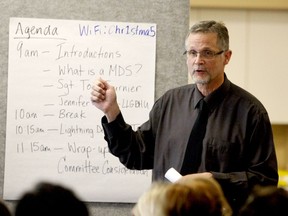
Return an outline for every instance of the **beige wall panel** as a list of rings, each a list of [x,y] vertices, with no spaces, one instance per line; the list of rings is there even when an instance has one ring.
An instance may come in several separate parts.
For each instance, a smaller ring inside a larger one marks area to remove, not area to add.
[[[248,9],[279,9],[283,10],[284,9],[288,9],[288,1],[286,0],[236,0],[190,0],[190,4],[192,7],[203,8],[227,8]]]
[[[249,80],[248,89],[261,100],[267,109],[271,119],[274,124],[281,124],[288,123],[288,106],[287,93],[288,89],[287,85],[288,75],[287,59],[288,41],[288,12],[264,11],[254,11],[256,12],[250,13],[247,32],[249,36],[247,47],[249,48],[247,53],[249,57],[247,59],[249,75],[248,80]]]

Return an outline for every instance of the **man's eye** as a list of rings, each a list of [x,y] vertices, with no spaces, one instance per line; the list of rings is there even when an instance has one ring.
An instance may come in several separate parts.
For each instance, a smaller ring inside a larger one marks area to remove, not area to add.
[[[195,50],[191,50],[190,52],[189,50],[189,54],[193,56],[197,56],[197,52]]]
[[[214,55],[214,53],[213,52],[209,50],[205,50],[204,52],[203,50],[203,55],[207,57],[210,57]]]

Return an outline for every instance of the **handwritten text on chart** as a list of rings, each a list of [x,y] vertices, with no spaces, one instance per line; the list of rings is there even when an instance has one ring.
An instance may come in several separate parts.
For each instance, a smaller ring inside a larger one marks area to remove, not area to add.
[[[156,37],[156,28],[154,25],[144,28],[138,25],[127,25],[123,24],[111,25],[100,25],[102,24],[85,25],[79,24],[79,36],[86,36],[109,35],[130,35],[141,36]],[[65,38],[58,38],[60,34],[60,29],[56,26],[52,26],[49,24],[45,26],[39,26],[31,25],[33,26],[28,26],[20,22],[19,22],[15,31],[14,36],[15,39],[20,38],[27,39],[38,38],[48,38],[53,39],[51,38],[66,40]]]

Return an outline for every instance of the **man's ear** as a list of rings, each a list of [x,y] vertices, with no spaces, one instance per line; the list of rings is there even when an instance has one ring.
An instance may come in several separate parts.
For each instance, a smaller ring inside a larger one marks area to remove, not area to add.
[[[225,52],[225,59],[224,63],[226,66],[229,62],[232,55],[232,51],[230,50],[229,50]]]

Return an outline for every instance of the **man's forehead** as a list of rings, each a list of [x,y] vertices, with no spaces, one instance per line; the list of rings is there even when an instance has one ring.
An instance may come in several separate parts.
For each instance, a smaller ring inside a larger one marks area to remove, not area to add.
[[[190,47],[194,47],[192,46],[205,48],[213,47],[217,46],[217,34],[215,33],[191,33],[188,37],[186,43],[187,46]]]

